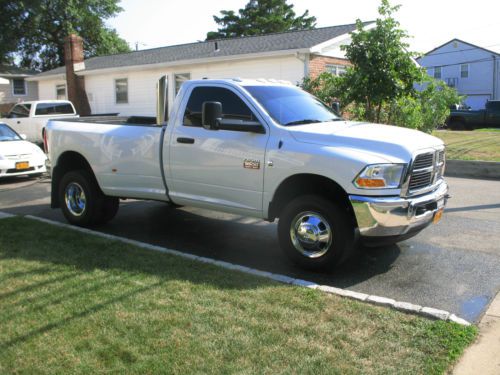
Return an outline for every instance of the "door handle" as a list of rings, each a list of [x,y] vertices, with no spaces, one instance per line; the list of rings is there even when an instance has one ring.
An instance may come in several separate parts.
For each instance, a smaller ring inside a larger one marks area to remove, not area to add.
[[[180,143],[189,144],[193,144],[195,143],[195,139],[192,138],[180,137],[178,139],[177,137],[177,142]]]

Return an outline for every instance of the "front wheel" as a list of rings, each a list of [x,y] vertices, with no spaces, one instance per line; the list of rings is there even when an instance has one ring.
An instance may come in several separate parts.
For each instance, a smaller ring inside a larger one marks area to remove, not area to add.
[[[301,267],[314,270],[321,269],[327,270],[342,262],[351,253],[354,246],[354,226],[348,212],[333,202],[320,196],[312,195],[296,197],[287,205],[280,216],[278,227],[278,234],[281,248],[292,261]]]

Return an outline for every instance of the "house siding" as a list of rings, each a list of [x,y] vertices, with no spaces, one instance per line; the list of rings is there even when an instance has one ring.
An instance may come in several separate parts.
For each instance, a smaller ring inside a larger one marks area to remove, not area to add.
[[[26,85],[26,95],[13,95],[12,78],[3,77],[6,79],[9,79],[9,84],[0,84],[0,104],[4,105],[8,105],[22,101],[38,100],[39,95],[38,84],[37,82],[31,82],[25,81]]]
[[[490,52],[459,41],[453,41],[435,50],[419,59],[420,65],[427,69],[429,74],[433,75],[435,67],[441,66],[441,79],[446,82],[453,82],[454,86],[461,95],[467,95],[465,102],[474,109],[484,108],[484,105],[487,99],[500,99],[499,92],[500,77],[499,66],[500,55],[497,55],[496,60],[497,68],[494,77],[494,63],[493,54]],[[468,63],[469,67],[468,78],[461,78],[461,63]]]
[[[302,82],[305,73],[304,62],[294,56],[281,56],[255,59],[212,63],[174,66],[163,69],[138,69],[133,67],[127,71],[85,75],[85,87],[90,106],[93,114],[104,113],[118,113],[124,116],[133,115],[154,116],[156,112],[156,85],[159,78],[164,75],[169,76],[169,91],[170,102],[173,102],[174,94],[174,75],[178,73],[190,73],[191,79],[201,79],[205,77],[214,79],[235,77],[255,79],[259,78],[287,80],[295,84]],[[64,80],[44,80],[40,82],[40,100],[55,99],[57,84],[63,84]],[[115,98],[115,79],[128,78],[128,103],[117,104]]]
[[[65,85],[67,81],[63,80],[48,80],[46,81],[39,81],[39,94],[40,100],[53,100],[57,99],[56,86],[59,85]]]

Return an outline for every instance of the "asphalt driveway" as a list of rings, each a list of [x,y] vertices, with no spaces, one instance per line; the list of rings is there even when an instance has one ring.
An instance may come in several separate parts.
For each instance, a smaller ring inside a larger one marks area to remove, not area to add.
[[[471,321],[476,321],[500,288],[500,181],[494,181],[452,178],[448,178],[452,197],[442,222],[427,229],[412,239],[393,246],[374,249],[360,249],[359,254],[346,265],[327,274],[306,272],[293,266],[280,251],[276,234],[276,225],[250,218],[190,208],[175,209],[163,203],[155,202],[127,201],[121,203],[120,211],[115,219],[98,230],[207,257],[219,259],[259,269],[315,281],[324,284],[447,310]],[[49,206],[50,183],[48,179],[35,180],[23,178],[0,180],[0,210],[16,214],[29,214],[65,222],[60,210],[52,210]]]

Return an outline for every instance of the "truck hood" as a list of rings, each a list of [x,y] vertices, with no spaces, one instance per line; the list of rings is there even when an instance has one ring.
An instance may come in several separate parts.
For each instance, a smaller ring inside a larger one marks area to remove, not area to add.
[[[287,128],[294,139],[299,142],[338,147],[345,147],[354,148],[369,153],[383,155],[392,160],[395,158],[406,161],[410,159],[415,151],[430,148],[440,148],[444,145],[440,139],[419,131],[396,126],[375,124],[363,122],[355,122],[343,121],[339,122],[316,123],[290,127]]]

